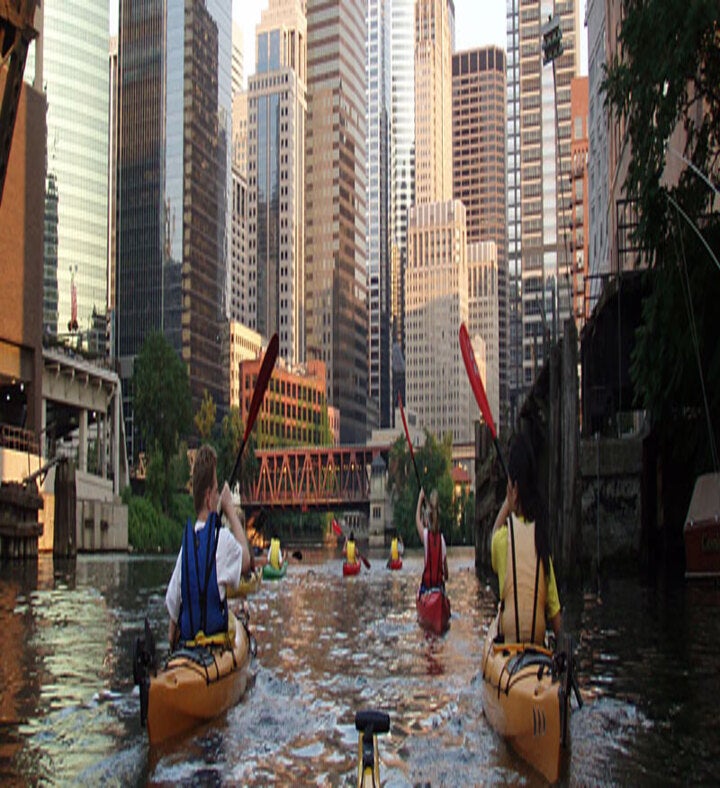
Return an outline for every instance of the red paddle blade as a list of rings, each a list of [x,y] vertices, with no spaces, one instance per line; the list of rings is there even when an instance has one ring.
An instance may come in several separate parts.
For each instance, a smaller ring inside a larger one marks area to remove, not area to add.
[[[334,533],[338,536],[343,536],[343,534],[342,530],[340,526],[334,518],[332,521],[332,528]]]
[[[240,468],[241,458],[247,441],[260,409],[278,355],[279,345],[278,333],[274,333],[269,343],[261,365],[248,413],[245,429],[233,469],[228,481],[230,488],[235,484]]]
[[[459,330],[459,337],[461,352],[471,386],[483,417],[490,430],[493,440],[497,437],[495,425],[477,364],[469,335],[466,326],[462,323]]]
[[[365,556],[358,553],[358,555],[361,560],[365,566],[368,570],[372,567],[369,561]]]
[[[242,442],[246,442],[248,438],[256,419],[264,397],[278,355],[279,347],[279,340],[278,335],[276,332],[270,340],[259,372],[253,395],[248,412],[245,431]]]

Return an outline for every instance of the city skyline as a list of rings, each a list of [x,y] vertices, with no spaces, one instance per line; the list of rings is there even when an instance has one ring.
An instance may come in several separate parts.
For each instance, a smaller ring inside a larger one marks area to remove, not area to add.
[[[489,45],[495,45],[506,49],[506,0],[486,0],[482,3],[472,0],[454,0],[456,25],[456,50],[461,50]],[[244,59],[244,78],[246,82],[254,67],[254,49],[249,46],[254,42],[255,26],[259,23],[261,11],[267,7],[269,0],[233,0],[233,19],[243,31]]]

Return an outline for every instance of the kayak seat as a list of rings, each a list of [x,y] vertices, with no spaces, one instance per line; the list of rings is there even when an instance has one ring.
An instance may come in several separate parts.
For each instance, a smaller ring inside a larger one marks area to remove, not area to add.
[[[507,671],[510,676],[525,668],[536,665],[539,669],[538,674],[539,679],[545,670],[552,672],[553,665],[551,657],[543,653],[532,650],[526,650],[515,655],[508,660],[507,667]]]
[[[183,648],[178,649],[170,654],[167,661],[168,664],[177,659],[187,659],[204,668],[209,667],[214,661],[214,657],[209,648],[205,647]]]

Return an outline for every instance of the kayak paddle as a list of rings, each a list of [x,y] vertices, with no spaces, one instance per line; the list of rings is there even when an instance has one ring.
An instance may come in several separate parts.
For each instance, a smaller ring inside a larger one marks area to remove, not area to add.
[[[261,365],[247,417],[245,429],[233,469],[228,481],[228,485],[231,489],[237,478],[244,449],[258,414],[273,371],[279,348],[278,334],[276,332],[271,338]]]
[[[398,403],[409,449],[419,489],[422,487],[413,449],[402,401],[401,393],[398,390]]]
[[[508,476],[507,469],[497,436],[495,425],[477,364],[466,325],[462,322],[459,331],[459,341],[463,359],[471,386],[483,417],[490,430],[499,459],[506,477]]]

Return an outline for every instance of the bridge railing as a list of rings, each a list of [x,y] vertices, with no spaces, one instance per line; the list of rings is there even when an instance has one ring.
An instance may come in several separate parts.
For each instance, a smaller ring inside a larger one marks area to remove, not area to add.
[[[328,447],[324,448],[303,448],[273,451],[257,451],[256,456],[260,466],[257,479],[243,490],[243,502],[250,507],[330,507],[351,504],[369,504],[372,459],[383,449],[360,447]]]

